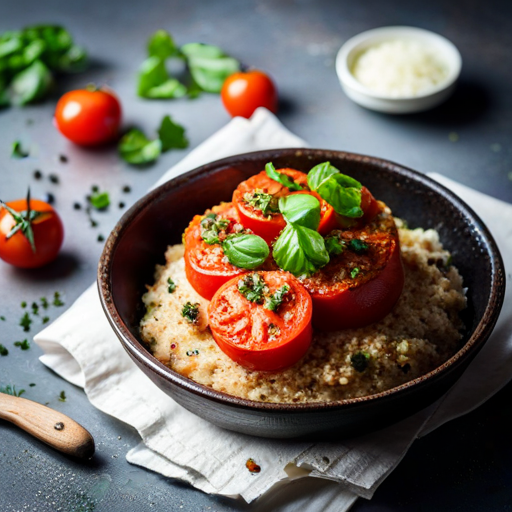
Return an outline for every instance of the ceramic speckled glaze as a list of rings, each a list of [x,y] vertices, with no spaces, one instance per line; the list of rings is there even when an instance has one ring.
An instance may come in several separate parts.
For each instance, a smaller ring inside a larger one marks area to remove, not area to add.
[[[503,301],[505,285],[503,264],[494,240],[483,223],[469,207],[444,187],[423,175],[394,163],[377,158],[336,151],[294,148],[264,151],[234,156],[208,164],[175,178],[149,193],[135,204],[122,218],[108,238],[98,267],[98,283],[102,304],[109,321],[127,352],[142,371],[160,388],[185,408],[216,425],[239,432],[265,437],[286,438],[331,434],[339,437],[376,429],[399,420],[420,410],[440,397],[458,378],[489,337],[495,325]],[[141,341],[138,325],[144,313],[141,297],[147,283],[152,282],[155,264],[163,263],[166,246],[181,242],[181,235],[193,216],[222,201],[228,201],[239,182],[262,170],[267,162],[272,161],[276,168],[292,167],[306,172],[315,165],[327,160],[345,173],[365,184],[375,196],[388,204],[396,216],[406,219],[410,227],[436,228],[446,249],[450,251],[468,289],[468,307],[464,314],[466,332],[462,348],[444,364],[426,375],[379,394],[335,402],[308,404],[285,404],[263,403],[242,399],[213,390],[181,376],[155,359]]]

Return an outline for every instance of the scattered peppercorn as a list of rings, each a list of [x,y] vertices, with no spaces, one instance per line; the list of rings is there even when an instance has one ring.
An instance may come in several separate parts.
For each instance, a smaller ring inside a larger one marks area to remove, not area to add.
[[[129,185],[125,185],[124,187],[123,185],[122,191],[125,193],[130,193],[131,191],[131,187]]]
[[[369,353],[363,352],[357,352],[351,356],[351,364],[355,370],[361,373],[365,371],[368,366],[370,357]]]
[[[101,234],[99,234],[97,238],[98,243],[99,242],[103,242],[105,240],[103,235]]]
[[[73,208],[76,210],[81,210],[82,206],[80,203],[76,202],[73,204]]]
[[[60,181],[58,175],[54,174],[51,174],[48,176],[51,183],[58,184]]]
[[[99,186],[97,185],[93,185],[91,186],[91,190],[94,194],[95,193],[99,192]]]
[[[119,202],[118,205],[120,209],[123,209],[125,207],[125,203],[123,202]]]
[[[252,473],[260,473],[261,469],[261,467],[251,458],[249,458],[246,462],[246,468]]]
[[[44,201],[48,203],[49,204],[54,204],[55,202],[55,197],[51,192],[50,194],[49,192],[44,195]]]
[[[59,158],[60,162],[65,163],[69,162],[68,161],[68,157],[65,155],[61,154],[60,156],[59,154]]]
[[[35,170],[33,174],[34,179],[39,180],[43,177],[43,173],[39,170]]]
[[[0,345],[0,356],[7,356],[9,352],[8,353],[8,349],[1,344]]]

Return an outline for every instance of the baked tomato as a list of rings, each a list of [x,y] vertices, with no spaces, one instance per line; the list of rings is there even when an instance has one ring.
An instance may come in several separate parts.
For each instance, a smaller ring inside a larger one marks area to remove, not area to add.
[[[314,307],[313,322],[316,329],[328,331],[361,327],[380,320],[389,313],[399,298],[403,289],[404,277],[398,234],[391,214],[383,212],[374,221],[358,229],[332,231],[326,241],[326,245],[337,245],[339,254],[331,254],[331,261],[312,276],[301,281],[311,295]]]
[[[217,291],[208,307],[208,320],[213,335],[220,349],[236,362],[250,370],[271,371],[279,371],[292,365],[302,358],[309,348],[312,338],[312,303],[310,295],[295,277],[284,271],[269,271],[265,272],[253,272],[230,280]]]
[[[45,265],[55,259],[63,242],[64,232],[62,221],[56,211],[48,203],[28,197],[26,198],[0,204],[0,258],[14,266],[22,268],[33,268]]]
[[[76,144],[87,146],[103,144],[112,140],[117,136],[121,120],[121,108],[120,103],[115,94],[109,89],[98,89],[92,88],[71,91],[63,95],[59,100],[57,104],[54,119],[57,127],[64,136]]]
[[[232,117],[239,116],[246,118],[250,117],[258,107],[264,107],[274,113],[277,113],[278,103],[278,97],[276,88],[273,82],[267,74],[257,70],[252,70],[247,72],[238,72],[231,75],[226,79],[221,90],[221,98],[225,108]]]
[[[286,223],[278,208],[279,198],[290,194],[290,189],[282,184],[270,178],[265,171],[261,172],[240,183],[233,193],[233,203],[237,210],[242,225],[261,237],[270,245],[284,228]],[[307,174],[291,168],[277,169],[278,173],[284,174],[289,177],[300,186],[307,186]]]
[[[210,300],[221,285],[233,278],[247,272],[247,270],[232,265],[227,259],[219,243],[230,234],[238,232],[242,229],[237,212],[232,203],[224,203],[209,210],[203,215],[196,215],[184,232],[185,255],[184,253],[186,275],[189,282],[199,295],[206,299]]]

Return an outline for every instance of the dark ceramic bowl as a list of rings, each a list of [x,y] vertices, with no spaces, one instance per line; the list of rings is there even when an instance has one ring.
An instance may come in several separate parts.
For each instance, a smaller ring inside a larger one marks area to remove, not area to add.
[[[175,178],[147,194],[126,213],[109,236],[99,264],[98,281],[102,304],[110,323],[125,349],[140,369],[160,388],[185,408],[216,425],[247,434],[277,438],[287,438],[332,433],[338,437],[375,429],[397,421],[420,410],[437,399],[453,385],[489,337],[497,320],[504,296],[504,272],[502,260],[493,239],[486,227],[470,208],[443,186],[416,172],[385,160],[342,152],[308,149],[280,149],[238,155],[208,164]],[[272,161],[276,167],[291,167],[306,171],[326,160],[366,185],[376,197],[387,203],[396,215],[408,221],[410,227],[436,228],[444,245],[450,251],[468,289],[468,307],[464,318],[467,329],[463,347],[448,361],[426,375],[384,392],[365,397],[325,403],[303,404],[279,404],[254,402],[215,391],[178,374],[155,359],[141,341],[138,325],[144,313],[141,298],[147,283],[152,283],[155,264],[163,263],[166,245],[180,243],[182,233],[193,216],[222,201],[228,201],[239,182],[262,170],[267,162]]]

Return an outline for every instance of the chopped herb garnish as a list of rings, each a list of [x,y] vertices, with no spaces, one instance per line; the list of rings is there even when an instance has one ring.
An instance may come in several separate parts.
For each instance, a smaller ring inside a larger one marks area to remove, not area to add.
[[[279,308],[283,301],[285,296],[290,290],[289,284],[285,284],[273,294],[266,297],[265,301],[264,308],[271,311],[275,311]]]
[[[14,158],[20,159],[25,158],[29,156],[29,152],[22,149],[21,143],[20,141],[17,141],[13,142],[12,147],[11,157]]]
[[[189,356],[194,356],[199,354],[199,350],[195,349],[194,350],[190,350],[186,352],[186,355]]]
[[[48,310],[49,304],[48,299],[45,297],[41,297],[40,300],[42,308],[46,310],[47,308]]]
[[[252,473],[258,473],[261,471],[261,467],[251,458],[249,458],[246,462],[246,468]]]
[[[55,291],[57,292],[54,292],[54,296],[52,304],[57,307],[64,306],[64,302],[61,300],[61,296],[59,292]]]
[[[18,391],[17,392],[15,386],[9,384],[9,385],[4,386],[0,386],[0,393],[2,393],[18,397],[19,397],[25,392],[24,388]]]
[[[31,306],[32,310],[32,314],[34,315],[38,315],[39,309],[39,305],[35,302],[33,302]]]
[[[365,371],[368,366],[370,358],[369,354],[365,352],[357,352],[351,356],[351,364],[355,370],[361,373]]]
[[[97,210],[103,210],[107,208],[110,204],[110,197],[108,192],[95,192],[89,197],[89,201],[93,208]]]
[[[350,271],[350,275],[352,279],[355,279],[360,272],[360,270],[357,266]]]
[[[23,329],[26,333],[27,332],[31,329],[30,328],[32,321],[30,317],[28,312],[25,312],[25,313],[22,317],[19,324]]]
[[[188,302],[183,306],[181,314],[188,322],[193,324],[197,323],[199,316],[199,303],[194,303]]]
[[[173,293],[176,289],[176,285],[174,281],[170,278],[169,277],[167,281],[168,287],[168,291],[169,293]]]
[[[246,274],[243,278],[239,280],[238,285],[238,291],[248,300],[259,304],[263,303],[264,298],[264,294],[268,289],[268,288],[264,280],[259,273],[255,272],[251,274]]]
[[[34,383],[30,383],[29,385],[30,387],[34,387],[37,385]]]
[[[42,319],[42,323],[45,324],[49,322],[50,318],[48,316],[44,316]]]
[[[210,213],[203,218],[200,223],[201,229],[201,238],[208,244],[215,244],[220,242],[219,234],[226,230],[229,225],[230,221],[226,219],[217,218],[219,217],[214,213]]]
[[[22,301],[21,303],[21,307],[24,308],[28,307],[27,306],[27,302],[26,301]]]
[[[244,194],[243,199],[247,204],[251,206],[255,209],[261,211],[264,216],[269,216],[273,213],[279,212],[278,202],[277,198],[270,194],[266,193],[259,189],[255,189],[252,193],[250,192]]]
[[[268,335],[270,340],[274,339],[279,335],[280,331],[280,330],[279,326],[274,325],[276,324],[271,323],[268,327]]]
[[[366,251],[367,249],[368,251],[368,244],[358,239],[351,239],[349,243],[349,248],[353,251],[357,253],[361,253]]]
[[[103,242],[105,239],[103,235],[101,234],[100,233],[97,237],[97,241],[99,242]]]
[[[66,396],[65,391],[61,391],[58,399],[59,401],[64,402],[66,401]]]
[[[8,351],[8,350],[4,345],[0,344],[0,356],[7,356],[9,352]]]
[[[27,339],[22,340],[24,341],[18,341],[14,342],[14,345],[21,348],[21,350],[26,350],[30,349],[30,344]]]
[[[0,316],[0,320],[3,321],[7,320],[6,319],[4,316]]]
[[[330,235],[325,238],[325,246],[329,254],[330,255],[334,256],[338,255],[342,253],[345,247],[345,241],[340,240],[339,236],[335,235]]]

